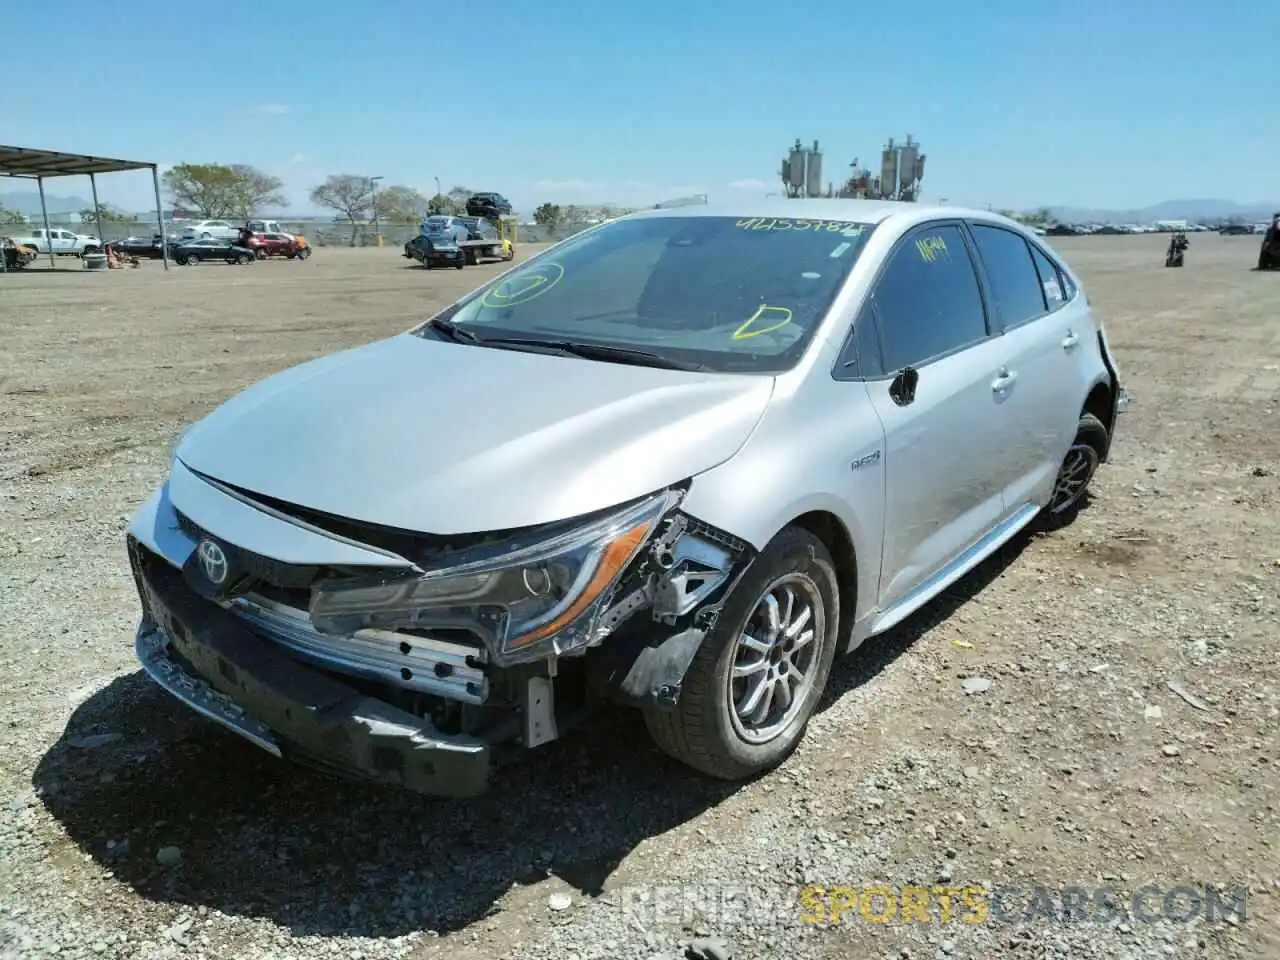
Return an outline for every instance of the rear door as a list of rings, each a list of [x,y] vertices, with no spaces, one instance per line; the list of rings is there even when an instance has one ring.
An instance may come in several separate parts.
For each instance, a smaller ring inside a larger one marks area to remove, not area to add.
[[[879,605],[883,608],[896,604],[1001,522],[1006,512],[1003,491],[1009,482],[1009,461],[1001,440],[1007,395],[1002,378],[1007,357],[1005,345],[988,324],[980,282],[963,226],[959,221],[934,222],[913,230],[898,244],[875,283],[867,306],[878,333],[881,377],[867,379],[868,392],[886,433],[885,527]],[[914,396],[905,389],[915,377]]]
[[[1017,379],[1010,387],[1006,421],[1008,455],[1014,469],[1005,496],[1012,511],[1028,503],[1043,505],[1051,495],[1056,474],[1075,432],[1083,399],[1076,356],[1088,347],[1089,328],[1077,305],[1068,303],[1057,267],[1034,242],[1016,230],[974,221],[969,224],[986,282],[993,318],[1008,346],[1008,368]]]

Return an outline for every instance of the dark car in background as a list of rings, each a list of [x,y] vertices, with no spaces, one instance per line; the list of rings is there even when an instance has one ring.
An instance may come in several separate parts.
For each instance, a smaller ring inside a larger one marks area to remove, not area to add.
[[[107,244],[107,248],[123,255],[141,258],[158,259],[162,258],[165,244],[164,240],[159,233],[150,238],[130,236],[122,240],[111,241]],[[176,259],[176,249],[184,243],[179,239],[171,236],[167,238],[168,255],[170,259]]]
[[[244,265],[253,263],[256,258],[256,252],[250,248],[228,240],[211,238],[184,241],[173,248],[173,259],[180,265],[196,265],[203,261],[223,260],[227,263]]]
[[[1253,235],[1254,231],[1253,226],[1244,224],[1227,224],[1222,226],[1218,229],[1218,233],[1223,236]]]
[[[461,270],[465,263],[465,255],[454,235],[445,229],[435,229],[413,238],[405,244],[404,256],[419,261],[428,269],[438,266],[450,266]]]
[[[466,212],[469,216],[490,219],[511,215],[512,211],[511,203],[501,194],[494,192],[480,192],[472,195],[466,202]]]

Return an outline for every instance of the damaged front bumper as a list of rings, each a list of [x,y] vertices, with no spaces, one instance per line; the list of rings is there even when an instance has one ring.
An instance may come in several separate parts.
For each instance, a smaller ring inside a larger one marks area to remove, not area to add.
[[[169,481],[137,512],[127,544],[144,612],[134,649],[145,671],[174,697],[271,753],[433,795],[469,796],[484,790],[494,755],[512,746],[537,747],[589,714],[593,704],[604,699],[636,706],[669,706],[678,700],[685,672],[731,590],[755,556],[751,546],[678,511],[679,492],[668,492],[614,514],[624,519],[647,511],[643,537],[633,534],[617,568],[575,619],[528,648],[505,648],[502,632],[451,606],[420,623],[416,611],[373,601],[399,598],[403,590],[481,567],[470,552],[428,574],[383,546],[338,536],[194,474],[176,461]],[[495,556],[536,557],[577,534],[573,530],[553,540],[538,532],[517,548],[481,546]],[[224,565],[217,586],[203,565],[216,554]],[[597,546],[600,557],[609,551],[608,538]]]
[[[490,751],[486,743],[466,736],[439,734],[427,720],[377,699],[301,663],[251,632],[239,617],[189,591],[178,570],[144,557],[135,541],[130,545],[145,613],[134,646],[146,673],[180,701],[277,756],[290,756],[361,777],[432,795],[465,797],[483,793],[488,781]]]

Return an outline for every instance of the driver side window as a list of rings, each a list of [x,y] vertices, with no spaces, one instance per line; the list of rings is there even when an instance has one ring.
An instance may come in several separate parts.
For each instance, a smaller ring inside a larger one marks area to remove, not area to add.
[[[894,252],[877,282],[873,295],[878,323],[884,370],[891,373],[909,365],[918,366],[987,338],[988,333],[983,297],[965,238],[957,224],[927,225],[909,233]]]

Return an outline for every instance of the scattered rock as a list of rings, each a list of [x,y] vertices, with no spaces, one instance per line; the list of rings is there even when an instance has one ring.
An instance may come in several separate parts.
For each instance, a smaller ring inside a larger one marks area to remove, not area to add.
[[[992,685],[992,681],[986,678],[980,677],[973,677],[963,681],[961,685],[963,690],[966,695],[973,695],[980,694],[987,691]]]
[[[1162,754],[1167,757],[1175,757],[1181,754],[1181,749],[1176,745],[1172,744],[1168,744],[1161,747]]]
[[[168,867],[175,866],[181,862],[182,858],[181,850],[176,846],[163,846],[157,851],[156,858],[156,862],[161,865]]]
[[[686,959],[691,960],[732,960],[733,953],[731,945],[721,937],[705,937],[693,940],[686,949]]]
[[[569,909],[573,905],[572,897],[568,894],[561,892],[555,892],[549,898],[549,907],[552,911],[561,912]]]

